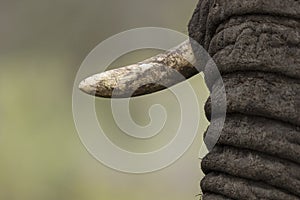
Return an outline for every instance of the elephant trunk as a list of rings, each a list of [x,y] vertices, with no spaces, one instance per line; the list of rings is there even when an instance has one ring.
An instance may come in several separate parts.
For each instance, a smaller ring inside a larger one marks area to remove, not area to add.
[[[204,200],[217,199],[268,199],[272,200],[293,199],[300,199],[300,77],[300,2],[293,0],[200,0],[189,25],[190,36],[205,47],[214,60],[222,76],[227,96],[227,117],[219,141],[213,149],[202,161],[201,166],[206,175],[201,182]],[[218,96],[219,79],[207,83],[214,96]],[[211,105],[209,100],[204,108],[209,119],[211,111]],[[217,128],[219,118],[211,119],[211,128]]]

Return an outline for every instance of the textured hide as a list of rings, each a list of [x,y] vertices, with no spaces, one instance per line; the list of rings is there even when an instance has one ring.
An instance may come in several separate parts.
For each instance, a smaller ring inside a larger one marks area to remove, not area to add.
[[[271,200],[290,199],[300,199],[300,88],[300,1],[294,0],[200,0],[189,24],[189,35],[204,47],[215,61],[222,76],[227,96],[227,115],[220,139],[215,147],[202,161],[201,165],[203,171],[206,175],[201,182],[201,186],[204,200],[251,199],[267,199]],[[220,80],[206,79],[207,85],[214,95],[218,96]],[[205,107],[207,117],[211,120],[211,129],[218,128],[218,117],[210,119],[211,110],[210,99]],[[213,72],[206,70],[207,77],[213,77]]]

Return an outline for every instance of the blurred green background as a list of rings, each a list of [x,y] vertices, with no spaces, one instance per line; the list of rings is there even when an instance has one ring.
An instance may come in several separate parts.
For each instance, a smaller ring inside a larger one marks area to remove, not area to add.
[[[195,196],[200,193],[199,182],[202,176],[199,167],[199,152],[203,132],[208,124],[205,118],[199,124],[199,133],[193,145],[184,156],[171,166],[157,172],[140,175],[126,174],[109,169],[98,162],[85,150],[78,137],[72,117],[72,94],[73,82],[77,71],[86,55],[100,42],[113,35],[132,28],[150,26],[169,28],[187,34],[187,25],[198,0],[175,1],[171,0],[152,1],[146,0],[106,0],[90,1],[68,0],[34,0],[20,1],[14,0],[6,1],[0,0],[0,140],[0,200],[65,200],[69,199],[76,200],[111,200],[115,199],[132,200],[149,199],[166,200],[199,199]],[[177,104],[169,90],[134,100],[131,104],[133,116],[140,124],[148,123],[147,108],[153,103],[165,104],[167,109],[174,113],[178,113]],[[107,100],[98,99],[96,103],[100,122],[113,134],[109,137],[121,146],[128,143],[122,136],[111,118]],[[197,75],[190,80],[194,87],[202,107],[208,95],[201,76]],[[153,55],[154,51],[143,51],[124,56],[115,62],[115,66],[126,64]],[[175,115],[166,125],[164,133],[174,133],[174,126],[178,121]],[[151,145],[147,147],[139,146],[128,149],[139,151],[152,149]]]

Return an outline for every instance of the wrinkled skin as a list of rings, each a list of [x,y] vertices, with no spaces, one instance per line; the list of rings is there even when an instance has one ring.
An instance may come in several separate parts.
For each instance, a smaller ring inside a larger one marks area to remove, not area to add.
[[[213,149],[202,161],[201,166],[206,175],[201,182],[201,186],[204,200],[247,199],[268,199],[273,200],[292,199],[300,199],[300,88],[300,1],[292,0],[200,0],[189,24],[189,33],[191,37],[202,45],[207,50],[214,60],[223,78],[227,96],[227,117],[219,141]],[[208,88],[217,96],[218,94],[218,80],[207,82]],[[210,119],[210,100],[205,107],[207,116],[211,121],[212,128],[218,125],[218,119]]]

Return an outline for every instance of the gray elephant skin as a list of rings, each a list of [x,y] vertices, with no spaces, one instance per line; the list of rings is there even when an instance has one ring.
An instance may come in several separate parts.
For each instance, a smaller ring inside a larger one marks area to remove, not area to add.
[[[222,76],[227,96],[227,113],[224,127],[217,144],[212,150],[201,162],[202,171],[206,174],[201,183],[204,200],[223,200],[227,199],[252,200],[266,199],[271,200],[293,200],[300,199],[300,72],[300,1],[294,0],[200,0],[189,23],[189,35],[206,49],[215,62]],[[217,128],[219,118],[210,119],[211,110],[210,100],[208,100],[205,107],[206,115],[211,121],[210,128]],[[218,96],[218,79],[206,83],[214,95]]]

